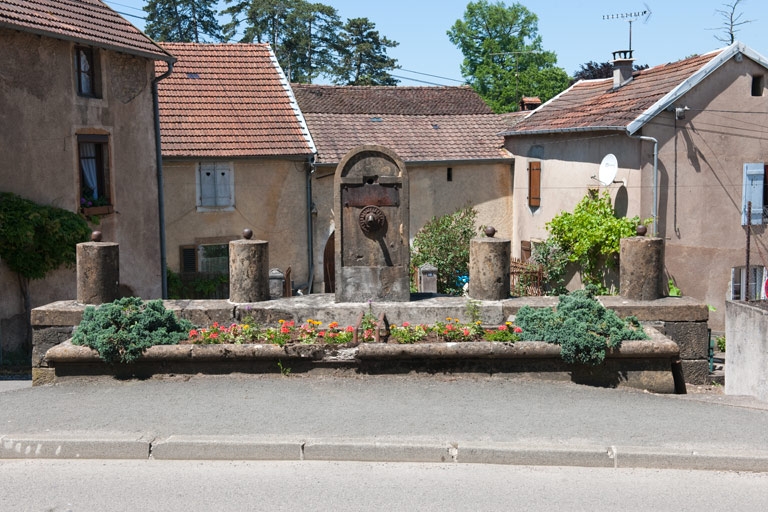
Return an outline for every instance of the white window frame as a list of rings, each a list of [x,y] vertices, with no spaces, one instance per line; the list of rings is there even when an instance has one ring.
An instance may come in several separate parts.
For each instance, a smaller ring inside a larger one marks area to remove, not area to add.
[[[745,300],[745,292],[747,285],[747,275],[745,266],[731,268],[731,279],[728,300]],[[753,275],[750,281],[751,288],[750,295],[750,300],[766,300],[765,285],[766,280],[768,277],[768,271],[761,265],[750,265]]]
[[[235,207],[235,191],[233,166],[231,162],[198,162],[196,170],[196,204],[198,212],[209,212],[232,211]]]

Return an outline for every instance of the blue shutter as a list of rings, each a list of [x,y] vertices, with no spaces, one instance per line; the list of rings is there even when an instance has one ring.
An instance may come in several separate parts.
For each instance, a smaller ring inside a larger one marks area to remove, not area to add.
[[[223,164],[219,163],[216,167],[216,206],[232,206],[233,204],[231,189],[231,172],[228,164]]]
[[[747,205],[751,201],[752,209],[750,213],[752,225],[758,225],[762,224],[763,212],[763,189],[765,178],[764,163],[744,163],[743,174],[742,221],[742,226],[747,225]]]
[[[215,176],[216,168],[215,164],[202,164],[201,162],[199,171],[200,173],[200,206],[216,206],[216,183]]]

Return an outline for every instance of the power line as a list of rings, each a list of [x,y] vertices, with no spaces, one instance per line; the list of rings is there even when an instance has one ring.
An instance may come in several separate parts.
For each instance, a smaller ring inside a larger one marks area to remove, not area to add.
[[[398,68],[402,71],[415,74],[446,80],[461,83],[465,83],[467,82],[463,80],[459,80],[441,76],[429,74],[428,73],[418,72],[401,68]]]
[[[129,5],[117,2],[110,0],[105,0],[106,2],[107,3],[111,5],[115,5],[138,11],[142,11],[143,13],[143,9]]]

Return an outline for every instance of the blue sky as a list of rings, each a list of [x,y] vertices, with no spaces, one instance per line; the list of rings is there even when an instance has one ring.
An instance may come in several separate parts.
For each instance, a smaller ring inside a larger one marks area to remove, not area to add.
[[[582,63],[590,61],[604,62],[610,60],[612,51],[627,49],[629,44],[629,23],[622,19],[602,19],[606,15],[639,12],[650,8],[652,13],[647,22],[642,18],[632,23],[632,47],[637,64],[658,65],[725,46],[715,39],[715,35],[723,35],[723,19],[717,12],[735,0],[643,0],[535,1],[531,0],[520,2],[537,15],[544,49],[557,53],[559,66],[572,75]],[[381,34],[401,44],[388,54],[397,59],[402,68],[393,74],[401,78],[401,85],[456,85],[462,81],[460,69],[462,54],[449,42],[446,32],[464,13],[468,0],[319,0],[336,8],[342,18],[367,17],[374,23]],[[763,55],[768,56],[768,3],[763,0],[741,0],[737,12],[743,12],[743,20],[755,20],[740,27],[737,38]],[[105,0],[115,11],[142,17],[145,0]],[[136,26],[143,30],[144,20],[126,16]],[[226,7],[225,1],[219,1],[221,8]]]

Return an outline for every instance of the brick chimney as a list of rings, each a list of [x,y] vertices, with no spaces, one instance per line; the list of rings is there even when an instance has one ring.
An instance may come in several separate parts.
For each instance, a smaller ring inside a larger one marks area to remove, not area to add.
[[[633,64],[634,60],[632,56],[633,50],[621,50],[613,52],[613,59],[611,62],[613,66],[613,88],[618,89],[627,83],[632,79],[633,69]]]

